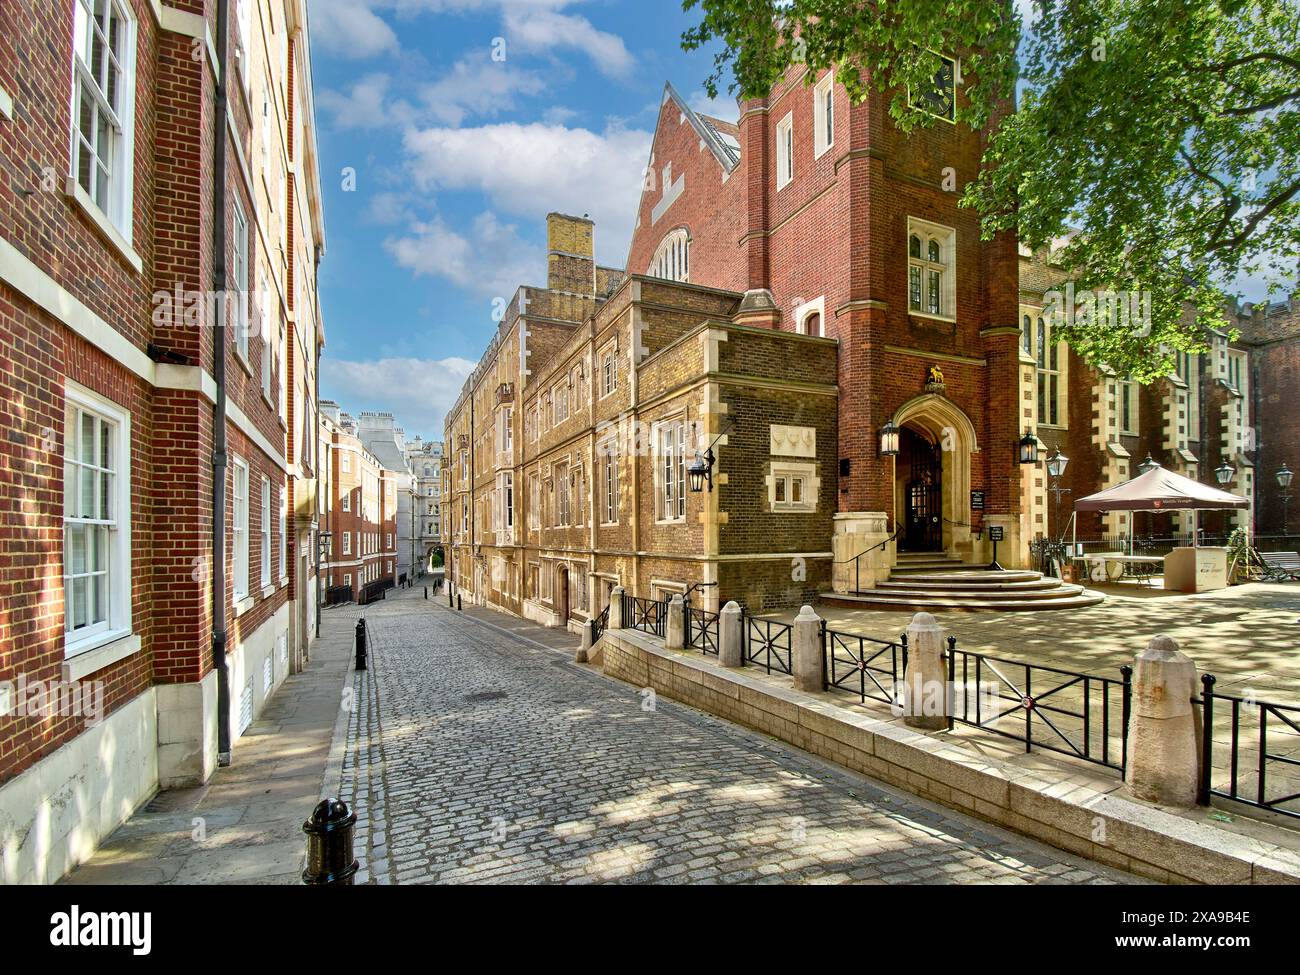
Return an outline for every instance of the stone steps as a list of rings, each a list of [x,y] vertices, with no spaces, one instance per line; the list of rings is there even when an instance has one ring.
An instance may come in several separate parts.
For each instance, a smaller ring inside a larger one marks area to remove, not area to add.
[[[1103,595],[1032,570],[992,570],[980,565],[966,565],[951,559],[926,555],[904,555],[891,573],[889,579],[866,591],[849,593],[825,593],[819,598],[827,605],[888,610],[1019,611],[1081,608],[1098,604],[1104,600]]]

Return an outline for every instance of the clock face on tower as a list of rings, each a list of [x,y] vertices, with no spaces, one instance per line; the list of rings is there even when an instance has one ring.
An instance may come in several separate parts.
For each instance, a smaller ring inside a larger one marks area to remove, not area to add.
[[[912,104],[948,121],[955,121],[955,62],[952,58],[940,57],[940,69],[934,74],[932,90],[912,97]]]

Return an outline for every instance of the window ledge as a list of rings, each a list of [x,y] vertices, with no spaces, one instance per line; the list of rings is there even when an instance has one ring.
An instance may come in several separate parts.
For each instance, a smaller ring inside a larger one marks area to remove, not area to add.
[[[142,259],[122,233],[115,227],[101,208],[93,202],[73,176],[67,175],[65,183],[65,193],[85,214],[103,235],[122,255],[137,273],[142,273],[143,267]]]
[[[255,598],[251,595],[247,595],[234,601],[232,605],[234,618],[238,618],[251,609],[252,609],[255,603]]]
[[[122,635],[121,633],[105,637],[106,642],[89,649],[74,649],[64,662],[62,678],[65,683],[78,681],[141,651],[141,637],[137,634]]]
[[[261,596],[263,599],[271,597],[276,591],[276,585],[269,583],[261,589]]]
[[[915,310],[908,308],[908,315],[912,317],[951,324],[955,324],[956,320],[955,316],[936,315]]]

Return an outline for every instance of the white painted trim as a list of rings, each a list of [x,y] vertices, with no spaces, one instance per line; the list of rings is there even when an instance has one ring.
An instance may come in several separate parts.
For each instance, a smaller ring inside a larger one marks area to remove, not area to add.
[[[79,681],[141,651],[141,637],[137,633],[131,635],[114,640],[92,650],[78,654],[65,660],[63,664],[62,680],[66,683]]]
[[[2,114],[8,119],[12,121],[14,108],[11,96],[2,88],[0,88],[0,114]]]
[[[65,181],[65,193],[84,213],[94,224],[103,236],[118,250],[137,273],[142,273],[143,262],[140,256],[107,216],[90,198],[73,176],[69,175]]]
[[[142,351],[29,260],[6,239],[0,237],[0,277],[43,309],[90,343],[146,381],[154,383],[154,362]]]

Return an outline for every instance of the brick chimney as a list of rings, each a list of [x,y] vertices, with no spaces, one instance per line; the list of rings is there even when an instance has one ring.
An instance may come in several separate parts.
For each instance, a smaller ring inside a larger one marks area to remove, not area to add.
[[[552,212],[547,215],[548,274],[547,285],[548,289],[592,296],[596,295],[594,249],[594,223],[586,216],[578,217]]]

